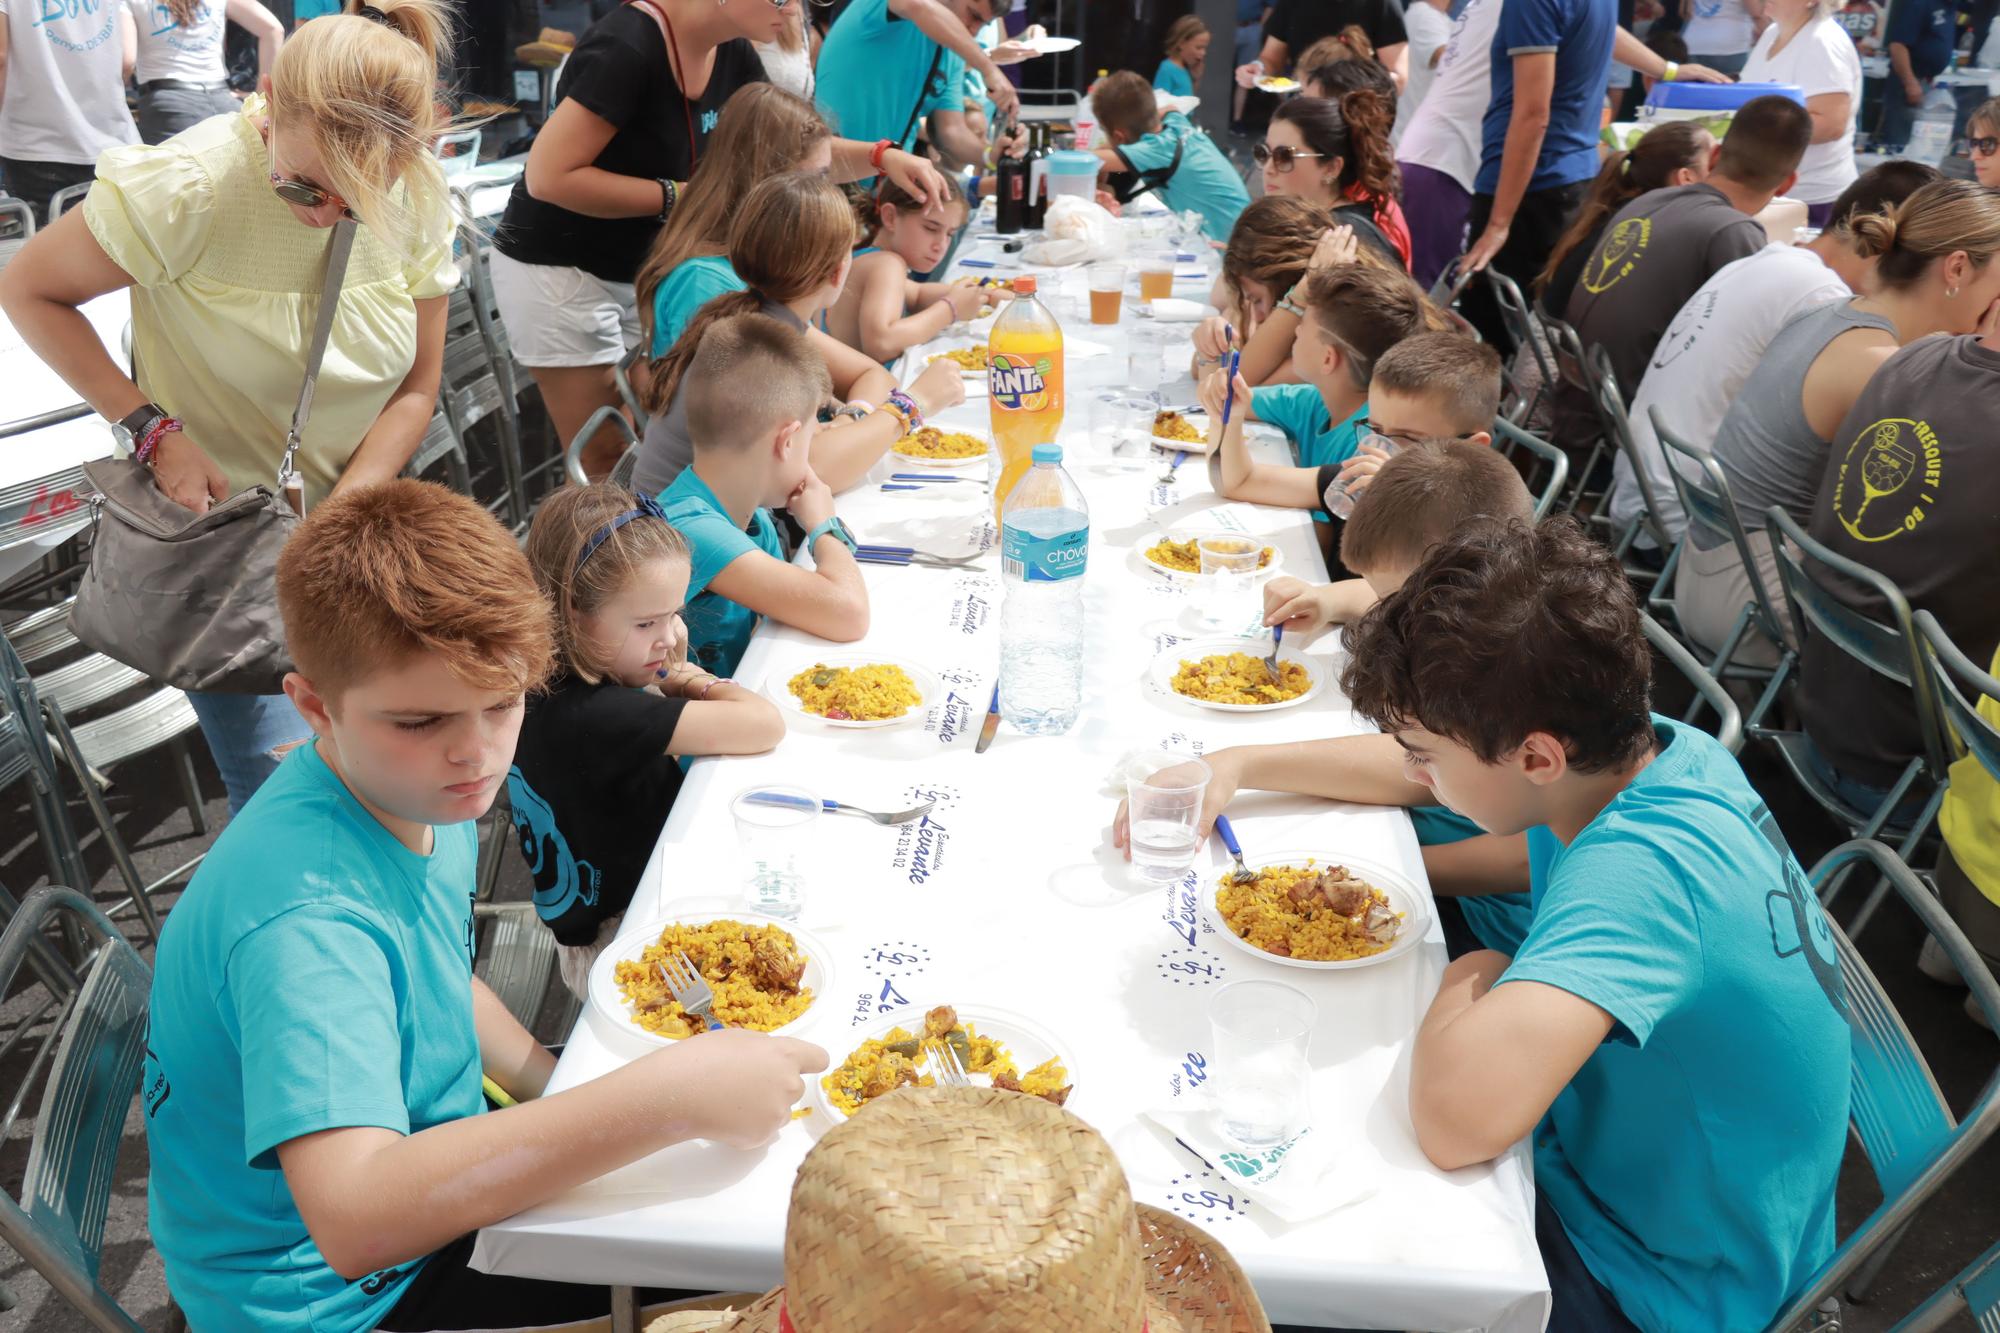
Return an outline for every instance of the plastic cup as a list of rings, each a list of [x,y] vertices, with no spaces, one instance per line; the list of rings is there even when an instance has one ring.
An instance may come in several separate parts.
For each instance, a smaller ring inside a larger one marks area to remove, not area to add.
[[[1119,321],[1125,278],[1125,266],[1117,264],[1098,264],[1090,267],[1087,274],[1090,306],[1090,321],[1096,325],[1116,325]]]
[[[1213,1040],[1207,1056],[1210,1088],[1223,1134],[1249,1148],[1267,1148],[1286,1143],[1310,1124],[1310,1067],[1306,1057],[1317,1008],[1311,998],[1293,986],[1273,981],[1249,980],[1230,983],[1217,990],[1208,1004]]]
[[[1142,301],[1172,298],[1174,261],[1172,255],[1147,256],[1139,265],[1139,294]]]
[[[1201,575],[1207,576],[1207,587],[1200,618],[1203,628],[1234,631],[1246,627],[1261,616],[1261,605],[1254,595],[1254,584],[1261,565],[1262,544],[1246,537],[1219,536],[1201,538],[1196,542]]]
[[[1336,481],[1329,489],[1328,494],[1324,497],[1330,514],[1344,520],[1352,515],[1357,498],[1346,483]],[[1388,437],[1372,432],[1361,440],[1361,446],[1375,448],[1392,457],[1402,448],[1398,442]]]
[[[797,919],[805,906],[811,835],[822,810],[821,799],[812,791],[796,786],[765,785],[744,789],[730,804],[741,855],[745,904],[751,910],[786,919]]]
[[[1192,864],[1199,838],[1199,818],[1211,771],[1204,761],[1192,758],[1145,779],[1127,779],[1128,830],[1134,871],[1143,880],[1161,884],[1180,879]]]

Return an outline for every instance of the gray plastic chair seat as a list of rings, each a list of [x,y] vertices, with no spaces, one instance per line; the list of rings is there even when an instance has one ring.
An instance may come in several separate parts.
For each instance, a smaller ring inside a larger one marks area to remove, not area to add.
[[[163,688],[152,695],[116,713],[75,726],[74,735],[81,754],[93,769],[104,769],[162,744],[198,727],[198,720],[185,694],[178,689]]]
[[[555,967],[557,944],[554,934],[542,923],[531,903],[481,904],[476,913],[490,922],[485,951],[485,983],[524,1027],[533,1027]],[[510,830],[503,830],[495,836],[508,836]]]
[[[5,627],[6,636],[23,662],[31,666],[72,646],[77,642],[70,626],[70,611],[74,598],[23,617]]]

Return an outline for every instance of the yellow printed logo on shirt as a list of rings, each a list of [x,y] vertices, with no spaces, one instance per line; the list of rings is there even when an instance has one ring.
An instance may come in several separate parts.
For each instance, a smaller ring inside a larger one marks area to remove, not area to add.
[[[1631,272],[1645,252],[1650,240],[1651,218],[1631,218],[1615,225],[1606,236],[1582,278],[1584,289],[1599,295],[1616,284]]]
[[[1928,506],[1934,505],[1941,486],[1942,452],[1935,432],[1927,422],[1904,419],[1882,419],[1862,431],[1849,446],[1839,470],[1833,496],[1834,513],[1848,533],[1860,542],[1882,542],[1914,529],[1925,519]]]

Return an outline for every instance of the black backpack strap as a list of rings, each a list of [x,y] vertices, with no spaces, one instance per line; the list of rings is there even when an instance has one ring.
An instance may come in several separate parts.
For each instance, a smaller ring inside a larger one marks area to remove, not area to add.
[[[1176,138],[1173,156],[1165,165],[1145,170],[1134,168],[1122,147],[1113,149],[1128,171],[1113,177],[1111,182],[1113,195],[1121,205],[1130,202],[1146,192],[1160,189],[1171,180],[1181,164],[1185,145],[1185,138]]]
[[[934,44],[934,52],[928,69],[920,86],[916,101],[912,107],[904,130],[894,145],[897,149],[903,148],[910,143],[921,111],[930,96],[932,80],[936,78],[945,48]]]

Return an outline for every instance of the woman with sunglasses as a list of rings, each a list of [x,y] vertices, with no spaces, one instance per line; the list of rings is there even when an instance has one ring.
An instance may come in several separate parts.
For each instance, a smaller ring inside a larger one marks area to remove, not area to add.
[[[568,59],[555,91],[556,105],[536,139],[496,234],[492,268],[495,295],[517,356],[534,377],[559,438],[567,444],[596,410],[620,402],[612,371],[641,337],[634,282],[650,245],[702,159],[725,104],[741,87],[768,80],[755,43],[780,42],[802,0],[627,0],[590,27]],[[832,178],[839,183],[883,173],[925,199],[942,186],[930,164],[890,144],[835,140]],[[607,427],[584,449],[585,472],[602,476],[616,461],[623,437]]]
[[[1807,204],[1809,225],[1823,228],[1837,198],[1859,176],[1852,147],[1862,90],[1862,66],[1853,40],[1828,12],[1827,0],[1766,0],[1765,13],[1770,22],[1755,43],[1740,76],[1746,82],[1798,85],[1813,123],[1812,137],[1789,195]]]
[[[1970,158],[1977,182],[1990,189],[2000,187],[2000,98],[1994,98],[1980,105],[1968,118],[1967,131]]]
[[[1399,204],[1397,171],[1389,136],[1394,117],[1394,102],[1365,89],[1348,92],[1338,100],[1306,97],[1289,100],[1274,113],[1264,142],[1253,149],[1253,158],[1262,169],[1265,195],[1294,195],[1340,216],[1368,243],[1382,242],[1405,270],[1411,259],[1410,231]]]
[[[333,224],[347,216],[359,222],[298,463],[310,505],[336,489],[387,480],[400,474],[428,428],[438,392],[448,291],[456,283],[448,189],[429,146],[446,125],[434,92],[450,23],[446,0],[350,0],[350,12],[312,21],[284,44],[262,87],[235,115],[214,117],[158,146],[136,146],[105,153],[87,201],[37,236],[0,277],[0,302],[26,343],[119,431],[166,495],[196,513],[254,484],[273,484],[302,383]],[[277,765],[272,749],[311,734],[284,696],[190,695],[228,789],[237,810]],[[102,293],[131,288],[134,377],[121,369],[78,307]]]

